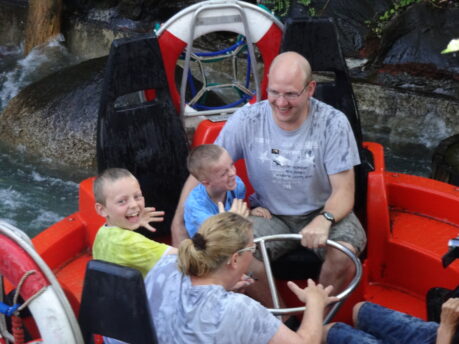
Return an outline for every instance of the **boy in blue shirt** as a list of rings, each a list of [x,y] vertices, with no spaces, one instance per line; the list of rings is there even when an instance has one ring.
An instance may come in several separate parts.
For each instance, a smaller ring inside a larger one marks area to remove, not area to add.
[[[187,162],[189,172],[200,182],[190,193],[185,201],[184,212],[184,219],[187,232],[190,237],[194,236],[203,222],[210,216],[226,211],[230,211],[235,212],[243,216],[248,216],[249,212],[244,201],[246,191],[244,183],[236,174],[236,170],[232,159],[224,148],[214,144],[205,144],[194,148],[189,154]],[[270,218],[272,216],[267,209],[260,207],[250,210],[250,215],[259,216]]]

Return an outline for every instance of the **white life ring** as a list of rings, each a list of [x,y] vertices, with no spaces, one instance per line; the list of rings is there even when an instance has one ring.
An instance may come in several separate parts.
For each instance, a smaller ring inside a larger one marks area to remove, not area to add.
[[[245,27],[249,27],[250,36],[246,40],[255,44],[262,55],[264,66],[264,71],[260,89],[262,98],[266,97],[267,75],[271,63],[275,56],[279,53],[283,30],[283,24],[272,15],[258,6],[243,1],[211,0],[197,3],[188,7],[176,14],[163,24],[158,32],[158,40],[171,95],[176,109],[180,110],[180,96],[175,85],[175,72],[177,60],[189,41],[193,41],[197,38],[210,32],[227,31],[246,36]],[[194,30],[190,30],[196,19],[199,13],[199,21]]]
[[[83,344],[83,340],[79,326],[71,307],[62,289],[50,269],[34,249],[28,237],[18,229],[4,221],[0,221],[0,275],[6,278],[14,287],[18,286],[22,277],[29,271],[36,271],[25,279],[20,289],[20,294],[25,301],[33,298],[28,306],[40,333],[41,338],[44,343],[69,344]]]

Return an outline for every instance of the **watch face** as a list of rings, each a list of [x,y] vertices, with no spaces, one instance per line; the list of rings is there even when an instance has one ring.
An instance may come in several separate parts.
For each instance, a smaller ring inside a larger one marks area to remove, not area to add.
[[[329,221],[333,223],[335,222],[334,216],[331,213],[327,212],[323,212],[322,215]]]

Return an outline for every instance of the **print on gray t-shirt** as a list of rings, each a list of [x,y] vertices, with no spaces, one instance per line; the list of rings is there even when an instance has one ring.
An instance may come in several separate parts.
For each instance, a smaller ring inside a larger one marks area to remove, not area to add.
[[[360,163],[357,145],[350,124],[343,113],[328,105],[311,97],[308,117],[298,130],[288,131],[279,128],[273,119],[271,109],[267,100],[239,109],[226,123],[216,142],[226,148],[234,161],[245,158],[249,179],[256,192],[250,199],[252,207],[261,206],[267,208],[275,215],[297,215],[306,214],[323,206],[332,191],[328,176],[348,170]]]

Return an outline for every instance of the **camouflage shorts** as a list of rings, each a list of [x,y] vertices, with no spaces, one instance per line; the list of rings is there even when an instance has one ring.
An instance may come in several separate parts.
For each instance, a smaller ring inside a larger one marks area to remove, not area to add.
[[[253,223],[253,227],[254,237],[258,237],[277,234],[288,234],[292,233],[297,234],[315,217],[321,212],[318,210],[306,215],[293,215],[289,216],[281,215],[273,215],[272,219],[267,219],[255,216],[250,216],[250,219]],[[331,227],[328,240],[345,242],[351,244],[356,250],[358,255],[363,251],[366,245],[366,234],[360,222],[353,212]],[[284,241],[270,241],[265,244],[270,251],[271,258],[275,260],[286,253],[300,246],[300,241],[282,240]],[[326,248],[320,248],[313,251],[323,260],[326,253]],[[257,252],[256,257],[259,259],[261,255]]]

